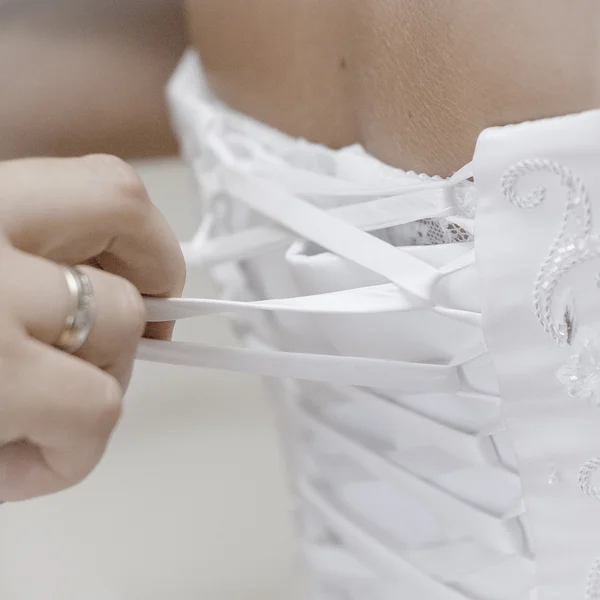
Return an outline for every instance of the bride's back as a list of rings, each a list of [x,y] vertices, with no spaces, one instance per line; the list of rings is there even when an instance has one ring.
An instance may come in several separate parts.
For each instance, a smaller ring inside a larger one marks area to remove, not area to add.
[[[574,112],[598,105],[596,34],[600,5],[589,0],[544,3],[543,11],[538,2],[517,0],[484,3],[465,1],[395,0],[187,0],[192,41],[200,51],[212,85],[229,104],[287,132],[336,147],[360,140],[376,156],[396,166],[445,175],[470,159],[477,134],[487,126]]]

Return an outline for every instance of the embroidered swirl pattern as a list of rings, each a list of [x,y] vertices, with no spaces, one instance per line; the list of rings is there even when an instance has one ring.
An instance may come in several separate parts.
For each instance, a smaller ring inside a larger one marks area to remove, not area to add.
[[[534,285],[534,308],[537,320],[559,345],[570,345],[573,338],[573,314],[563,314],[558,324],[552,317],[552,304],[555,289],[561,278],[574,266],[600,256],[600,237],[591,233],[591,205],[588,192],[582,182],[568,168],[547,160],[532,160],[520,162],[507,170],[502,179],[502,192],[517,207],[530,209],[541,205],[546,198],[547,190],[543,187],[536,187],[528,196],[519,196],[516,191],[517,181],[524,175],[537,172],[546,172],[558,176],[562,185],[566,190],[566,205],[560,230],[546,258],[542,264]]]
[[[506,198],[518,208],[530,209],[540,206],[547,197],[547,189],[542,186],[536,187],[526,196],[519,195],[516,190],[517,183],[525,174],[548,173],[557,176],[566,192],[566,204],[560,230],[540,268],[534,284],[533,305],[538,322],[559,346],[575,346],[578,330],[574,302],[569,290],[561,296],[556,293],[562,278],[575,266],[596,258],[600,257],[600,237],[592,232],[591,203],[587,189],[580,179],[568,168],[552,161],[539,159],[519,162],[505,172],[501,181],[502,190]],[[571,356],[570,361],[558,371],[557,376],[570,398],[588,399],[595,395],[600,385],[600,357],[596,340],[581,332],[579,346]],[[591,485],[591,479],[600,466],[600,456],[589,460],[582,466],[578,474],[578,483],[583,493],[600,501],[600,486]],[[584,593],[584,600],[600,600],[600,557],[589,570]]]

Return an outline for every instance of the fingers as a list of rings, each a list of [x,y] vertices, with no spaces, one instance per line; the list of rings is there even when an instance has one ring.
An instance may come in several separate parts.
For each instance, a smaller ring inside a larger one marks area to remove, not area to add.
[[[13,344],[10,352],[1,351],[0,378],[3,382],[2,397],[0,404],[0,499],[9,501],[20,500],[55,492],[78,483],[93,469],[103,454],[110,435],[121,413],[122,389],[113,377],[83,361],[23,336],[19,341]]]
[[[145,327],[145,311],[142,298],[134,286],[124,278],[84,265],[81,269],[89,278],[94,292],[95,320],[87,339],[75,355],[112,374],[125,389],[129,380],[137,346]],[[13,313],[31,336],[44,343],[51,345],[57,341],[76,304],[70,294],[65,277],[64,268],[49,261],[14,250],[12,257],[0,261],[0,278],[8,291],[5,300],[11,304]]]
[[[97,464],[120,414],[123,391],[128,382],[135,350],[145,324],[141,294],[156,296],[178,295],[184,286],[185,268],[179,245],[160,213],[152,205],[134,170],[111,156],[65,160],[34,159],[0,164],[0,358],[0,500],[18,500],[63,489],[80,481]],[[74,306],[61,264],[82,265],[95,291],[96,319],[85,344],[74,357],[53,347]],[[163,324],[148,333],[159,338],[170,335],[170,325]]]
[[[117,379],[125,390],[129,382],[138,345],[146,327],[145,308],[142,297],[134,286],[124,278],[90,267],[81,267],[81,271],[89,277],[94,290],[96,316],[94,324],[86,341],[75,355],[103,369]]]
[[[144,187],[134,169],[119,159],[107,156],[89,156],[77,159],[33,159],[0,163],[0,224],[12,244],[23,251],[50,259],[56,262],[74,265],[94,261],[104,269],[127,279],[145,296],[175,296],[181,293],[185,280],[185,266],[178,242],[162,215],[151,203]],[[169,337],[171,327],[161,324],[150,331],[150,336]]]

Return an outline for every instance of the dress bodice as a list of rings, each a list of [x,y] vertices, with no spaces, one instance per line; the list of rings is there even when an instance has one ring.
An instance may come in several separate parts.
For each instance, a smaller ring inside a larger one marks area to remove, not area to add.
[[[335,151],[286,136],[227,108],[207,89],[197,57],[188,52],[170,84],[169,94],[183,153],[195,171],[206,216],[196,238],[185,246],[188,263],[210,269],[222,292],[221,301],[172,305],[173,311],[227,311],[247,350],[214,351],[179,348],[169,359],[254,371],[270,376],[267,385],[281,418],[282,440],[289,462],[290,484],[306,560],[314,579],[314,599],[517,600],[592,600],[600,597],[600,502],[593,478],[598,464],[600,413],[594,408],[600,376],[600,354],[594,329],[600,243],[594,232],[594,197],[599,197],[600,116],[597,112],[483,131],[472,164],[445,180],[405,172],[380,163],[358,146]]]

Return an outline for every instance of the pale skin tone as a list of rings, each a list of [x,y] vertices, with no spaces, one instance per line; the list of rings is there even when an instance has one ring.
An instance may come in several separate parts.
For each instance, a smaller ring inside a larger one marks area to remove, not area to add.
[[[4,92],[0,96],[0,158],[36,154],[73,155],[100,150],[124,157],[172,154],[175,150],[162,89],[187,42],[182,5],[185,1],[190,41],[200,52],[213,87],[231,105],[292,134],[336,147],[359,142],[381,159],[398,167],[447,176],[471,159],[477,135],[483,128],[600,107],[600,3],[594,0],[124,0],[117,3],[99,3],[92,0],[8,0],[25,7],[0,20],[0,73]]]
[[[177,240],[159,212],[153,207],[135,170],[115,157],[98,155],[75,159],[39,159],[0,163],[0,346],[0,501],[16,501],[59,491],[80,482],[98,463],[120,414],[138,343],[142,335],[167,340],[173,328],[169,323],[146,326],[142,296],[179,296],[185,279],[185,267]],[[132,157],[170,154],[176,152],[162,90],[185,44],[182,14],[172,0],[148,0],[99,4],[90,0],[60,0],[50,3],[33,0],[15,0],[8,5],[0,0],[0,74],[5,90],[0,96],[0,159],[34,155],[72,155],[103,151]],[[73,357],[53,347],[71,309],[62,264],[80,265],[90,278],[95,291],[97,310],[96,322],[84,346]]]
[[[201,54],[213,87],[230,105],[294,134],[335,147],[359,142],[380,159],[401,168],[447,176],[471,160],[477,136],[484,128],[600,107],[600,4],[595,0],[300,0],[187,0],[191,36]]]
[[[398,167],[447,176],[470,160],[478,134],[483,128],[600,107],[600,2],[588,0],[186,0],[187,20],[192,45],[200,52],[212,88],[227,104],[291,134],[335,147],[359,142],[382,160]],[[183,261],[173,235],[149,202],[133,171],[115,159],[97,158],[68,161],[13,162],[0,167],[0,364],[0,499],[16,500],[59,490],[81,480],[99,460],[120,411],[136,345],[145,328],[140,295],[177,295],[183,283]],[[51,5],[37,1],[39,11],[0,20],[0,74],[5,92],[0,95],[0,158],[38,154],[78,155],[93,149],[129,157],[173,153],[162,89],[185,43],[181,5],[174,0],[129,0],[110,4],[115,12],[90,19],[80,12],[85,0],[61,0]],[[58,263],[86,264],[98,294],[99,318],[86,346],[74,358],[52,348],[64,322],[67,290]],[[163,325],[145,333],[166,339],[171,329]]]
[[[100,155],[73,159],[35,159],[0,163],[0,279],[3,283],[0,298],[0,500],[14,501],[55,492],[77,483],[89,473],[101,457],[121,411],[123,397],[129,381],[137,345],[142,335],[168,340],[172,329],[171,324],[146,325],[142,296],[179,296],[185,280],[185,264],[177,241],[161,214],[151,203],[134,169],[114,157]],[[97,317],[87,341],[74,356],[53,347],[69,315],[70,299],[62,265],[82,265],[95,290]]]

